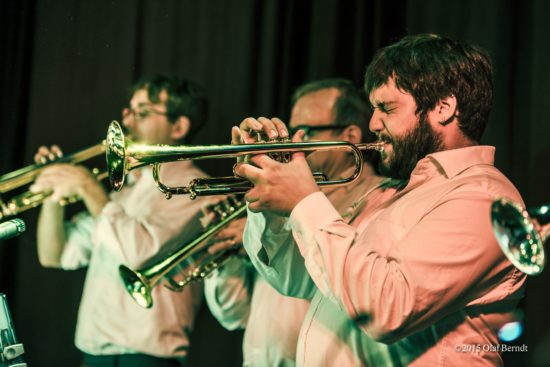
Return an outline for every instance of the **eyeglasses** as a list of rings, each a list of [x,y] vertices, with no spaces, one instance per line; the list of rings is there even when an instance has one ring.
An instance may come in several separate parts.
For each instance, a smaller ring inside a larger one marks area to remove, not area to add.
[[[316,132],[327,130],[339,130],[347,128],[349,125],[336,124],[338,125],[323,125],[319,126],[301,125],[288,129],[291,137],[299,130],[304,130],[304,138],[303,136],[304,141],[308,141]]]
[[[138,110],[134,109],[130,107],[126,107],[123,111],[123,115],[124,117],[132,115],[131,116],[137,121],[141,121],[152,115],[162,115],[167,116],[167,112],[160,111],[153,108],[149,108]]]

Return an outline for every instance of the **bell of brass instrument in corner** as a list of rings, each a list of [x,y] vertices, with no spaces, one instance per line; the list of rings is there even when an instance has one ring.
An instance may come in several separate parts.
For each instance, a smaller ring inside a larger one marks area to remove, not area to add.
[[[149,309],[153,304],[152,289],[162,281],[166,281],[165,286],[174,291],[180,291],[191,282],[202,280],[238,252],[238,248],[233,248],[214,254],[209,254],[207,250],[214,236],[224,228],[232,221],[245,215],[246,211],[246,204],[233,196],[230,196],[211,206],[210,210],[215,216],[203,233],[190,242],[183,245],[177,250],[170,254],[151,262],[146,266],[138,270],[134,270],[124,265],[119,265],[119,273],[126,289],[133,299],[141,306]],[[174,279],[170,275],[176,269],[178,273],[179,280]]]
[[[492,203],[491,212],[491,218],[494,232],[501,249],[516,268],[528,275],[538,275],[543,271],[546,261],[544,244],[550,235],[550,205],[543,205],[538,207],[527,209],[522,208],[519,204],[506,198],[499,198]]]

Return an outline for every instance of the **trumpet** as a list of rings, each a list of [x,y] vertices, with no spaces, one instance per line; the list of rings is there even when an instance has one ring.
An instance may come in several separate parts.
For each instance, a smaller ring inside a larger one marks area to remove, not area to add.
[[[77,164],[105,153],[106,149],[104,140],[101,143],[74,153],[43,164],[34,164],[0,176],[0,194],[4,194],[11,191],[34,182],[43,169],[51,164],[64,163]],[[43,192],[35,193],[26,191],[20,194],[16,195],[4,202],[0,198],[0,220],[9,217],[17,215],[22,212],[41,205],[53,192]],[[74,196],[61,199],[59,203],[62,206],[74,203],[81,199],[77,196]],[[108,176],[107,171],[101,172],[96,167],[92,171],[98,180],[103,180]]]
[[[149,308],[153,306],[152,289],[164,279],[167,280],[165,286],[174,291],[181,291],[189,283],[202,280],[214,270],[220,267],[230,258],[238,252],[238,246],[210,255],[206,250],[213,236],[224,228],[233,220],[243,216],[246,211],[246,204],[241,200],[237,200],[233,195],[210,207],[215,216],[215,218],[203,233],[171,254],[157,261],[152,261],[149,265],[137,270],[133,270],[125,265],[119,265],[119,273],[126,289],[133,299],[142,307]],[[167,275],[183,263],[189,264],[180,271],[182,279],[178,281]]]
[[[165,194],[168,200],[172,195],[190,195],[191,200],[197,196],[244,193],[252,188],[252,184],[246,179],[231,176],[206,179],[197,178],[191,181],[188,186],[174,187],[168,187],[161,182],[160,173],[161,163],[184,160],[195,160],[244,157],[248,155],[263,154],[269,154],[272,158],[280,160],[288,159],[291,153],[300,152],[331,151],[349,151],[353,155],[355,166],[354,172],[347,178],[335,180],[328,180],[324,174],[320,173],[314,175],[319,186],[342,185],[350,183],[360,176],[363,168],[363,157],[361,151],[370,149],[379,151],[383,151],[384,142],[354,144],[342,141],[288,142],[290,141],[262,142],[250,144],[234,145],[186,146],[151,145],[142,145],[134,143],[124,137],[123,131],[117,122],[113,121],[108,129],[106,156],[111,185],[115,191],[119,191],[124,184],[128,171],[149,164],[153,164],[153,176],[159,190]],[[130,164],[130,159],[136,161]]]
[[[537,275],[541,273],[545,265],[546,259],[544,248],[544,244],[550,235],[550,205],[544,205],[527,210],[522,208],[519,204],[506,198],[499,198],[492,202],[491,213],[491,218],[494,233],[503,252],[516,268],[528,275]]]

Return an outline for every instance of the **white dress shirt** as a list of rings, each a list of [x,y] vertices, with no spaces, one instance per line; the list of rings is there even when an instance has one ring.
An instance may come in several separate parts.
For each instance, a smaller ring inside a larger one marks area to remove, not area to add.
[[[149,167],[136,172],[137,178],[133,184],[128,184],[120,192],[111,194],[111,200],[97,218],[93,219],[87,214],[81,214],[66,225],[67,240],[61,260],[63,269],[88,268],[79,310],[75,341],[76,345],[81,351],[95,355],[140,353],[163,357],[186,356],[189,346],[189,337],[201,298],[201,284],[188,285],[181,293],[173,292],[160,285],[154,288],[152,294],[154,302],[152,309],[144,309],[135,302],[127,292],[119,275],[118,266],[124,264],[135,270],[166,246],[174,246],[187,240],[190,234],[201,230],[198,221],[193,225],[201,207],[201,200],[191,200],[186,196],[175,196],[168,201],[156,187]],[[180,185],[205,174],[188,162],[173,162],[162,165],[161,176],[168,184]],[[185,227],[186,235],[181,233]]]

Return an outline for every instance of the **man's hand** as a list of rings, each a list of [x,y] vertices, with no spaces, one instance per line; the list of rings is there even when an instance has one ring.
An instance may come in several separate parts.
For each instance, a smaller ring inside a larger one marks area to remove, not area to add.
[[[222,251],[230,249],[237,246],[241,246],[239,253],[245,254],[243,247],[242,249],[244,228],[246,223],[246,217],[242,218],[238,218],[231,221],[210,240],[210,245],[207,250],[211,254],[215,254]],[[225,196],[218,196],[210,200],[201,208],[203,215],[200,219],[201,224],[205,230],[212,225],[219,222],[220,213],[216,212],[219,210],[223,210],[224,205],[220,202],[231,199],[231,197]],[[215,208],[219,205],[219,209]]]
[[[61,150],[57,145],[54,145],[49,148],[45,146],[40,146],[37,152],[34,156],[34,159],[35,163],[40,164],[44,164],[52,161],[63,156],[63,154]]]
[[[249,144],[261,141],[268,139],[287,138],[289,135],[288,131],[284,123],[279,118],[268,119],[263,117],[257,118],[259,119],[249,118],[244,119],[238,127],[233,127],[232,132],[232,144]]]
[[[254,156],[248,161],[252,164],[239,163],[234,169],[234,173],[252,182],[255,186],[244,196],[249,205],[249,209],[254,212],[265,211],[270,211],[280,215],[288,215],[301,200],[310,194],[319,190],[303,153],[293,153],[289,163],[280,163],[263,154]],[[232,132],[232,143],[251,143],[255,141],[251,132],[264,132],[270,137],[282,136],[287,137],[288,133],[284,124],[278,119],[269,120],[264,118],[255,119],[249,118],[243,121],[238,129],[234,128]],[[303,131],[299,131],[293,138],[293,142],[303,142]]]
[[[222,251],[230,249],[236,246],[239,246],[239,254],[245,254],[244,249],[242,246],[243,242],[243,235],[244,229],[246,222],[246,218],[239,218],[232,221],[223,229],[215,235],[212,245],[208,249],[209,254],[215,254]]]
[[[69,164],[52,164],[42,170],[35,182],[30,187],[30,192],[52,192],[52,195],[46,200],[52,202],[58,202],[62,199],[71,197],[77,195],[84,196],[84,190],[91,185],[98,185],[98,184],[93,174],[83,167]],[[61,149],[56,144],[49,148],[45,146],[40,146],[34,157],[35,163],[44,164],[52,161],[63,156]]]
[[[29,191],[36,192],[52,192],[52,195],[46,200],[57,202],[64,198],[68,198],[76,195],[83,197],[91,186],[95,186],[99,184],[91,172],[82,166],[77,166],[69,164],[53,164],[44,169],[31,186]]]
[[[40,174],[29,188],[31,192],[53,193],[45,201],[49,203],[58,203],[63,199],[77,196],[83,199],[86,206],[92,216],[98,215],[108,200],[107,194],[104,189],[93,174],[86,167],[63,163],[58,164],[52,163],[43,169]],[[42,146],[38,150],[34,157],[35,163],[46,163],[62,156],[61,148],[54,146],[50,148]]]

